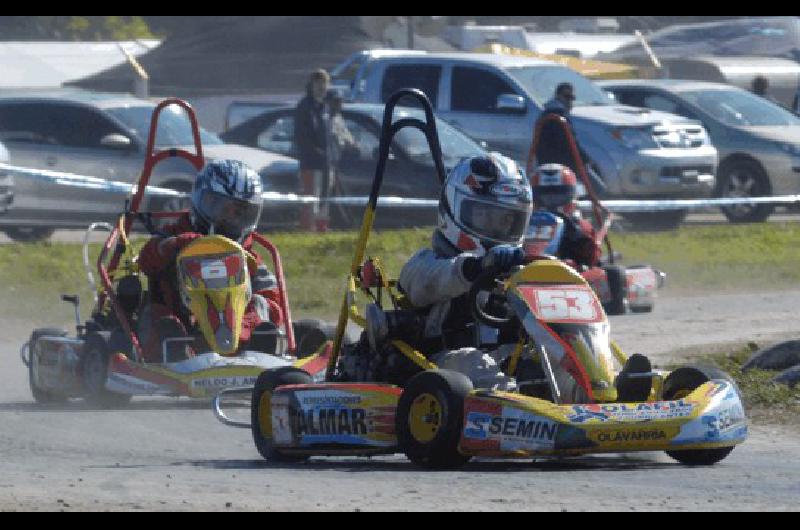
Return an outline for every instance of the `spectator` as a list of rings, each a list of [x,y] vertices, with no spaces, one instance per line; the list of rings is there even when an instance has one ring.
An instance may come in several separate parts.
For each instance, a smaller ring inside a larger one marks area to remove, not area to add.
[[[537,167],[549,164],[557,164],[570,168],[577,175],[581,175],[577,162],[570,147],[569,136],[574,139],[580,156],[592,182],[593,187],[601,194],[605,192],[605,185],[592,166],[590,159],[577,140],[571,119],[571,114],[576,97],[572,83],[562,83],[557,86],[553,99],[547,102],[535,130],[539,131],[539,137],[534,139],[535,155],[535,160],[530,160],[534,163],[528,167],[528,172],[533,173]],[[567,125],[566,130],[559,122],[549,121],[539,129],[539,124],[546,118],[553,115],[562,116],[566,121]]]
[[[298,104],[295,110],[295,121],[294,142],[300,165],[300,179],[301,193],[322,198],[327,167],[327,116],[325,110],[325,97],[328,91],[331,76],[324,70],[320,69],[312,72],[306,87],[306,95]],[[323,208],[320,204],[304,206],[301,213],[301,227],[306,230],[325,231],[328,225],[327,206]]]
[[[768,93],[769,89],[769,83],[768,79],[762,76],[758,76],[753,79],[752,85],[752,93],[761,97],[777,105],[781,106],[778,100],[777,100]]]
[[[328,168],[323,189],[323,196],[328,197],[332,196],[337,185],[340,185],[339,176],[339,165],[343,156],[347,153],[355,156],[359,155],[357,144],[347,126],[342,114],[343,98],[339,92],[332,90],[326,95],[326,102],[328,111],[327,134],[327,153],[328,159],[327,164]],[[323,210],[327,208],[327,205],[323,205]]]

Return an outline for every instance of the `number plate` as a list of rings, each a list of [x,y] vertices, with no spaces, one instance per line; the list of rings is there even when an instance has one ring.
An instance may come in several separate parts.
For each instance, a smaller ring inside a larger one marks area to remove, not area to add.
[[[556,286],[552,287],[534,286],[520,286],[518,289],[521,296],[526,302],[537,318],[543,321],[553,323],[577,324],[598,323],[605,321],[605,315],[595,293],[587,286]]]

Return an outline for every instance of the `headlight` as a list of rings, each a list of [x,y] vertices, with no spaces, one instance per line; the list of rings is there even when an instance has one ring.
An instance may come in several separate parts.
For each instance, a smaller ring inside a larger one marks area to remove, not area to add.
[[[800,157],[800,145],[794,144],[780,144],[781,149],[792,156]]]
[[[649,131],[638,129],[615,129],[612,133],[613,137],[620,142],[627,148],[632,150],[649,149],[659,148]]]

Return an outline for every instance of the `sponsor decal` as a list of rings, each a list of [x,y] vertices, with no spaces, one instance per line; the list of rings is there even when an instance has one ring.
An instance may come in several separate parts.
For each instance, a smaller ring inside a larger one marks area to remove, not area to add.
[[[600,443],[634,443],[657,442],[670,438],[665,430],[657,429],[643,429],[641,430],[627,430],[605,431],[598,431],[594,433],[593,438]]]
[[[232,376],[230,377],[214,377],[210,378],[196,379],[191,382],[191,387],[194,389],[201,389],[203,390],[244,386],[254,386],[257,380],[257,376]]]
[[[720,410],[717,414],[713,415],[703,416],[701,420],[703,424],[707,427],[706,439],[710,441],[720,440],[729,437],[731,434],[740,433],[743,429],[746,430],[746,420],[744,411],[741,405],[737,403],[736,405]]]
[[[368,434],[366,418],[367,414],[365,409],[351,408],[323,408],[319,409],[295,411],[297,436],[319,436],[342,435],[364,436]]]
[[[567,419],[572,423],[585,423],[593,421],[604,423],[608,421],[647,421],[682,418],[691,416],[697,404],[683,400],[669,402],[642,403],[634,405],[628,404],[576,405],[572,406],[573,412]]]
[[[512,409],[504,409],[503,415],[496,416],[479,412],[473,412],[468,415],[464,432],[464,437],[479,440],[497,440],[524,447],[535,447],[544,445],[553,446],[558,430],[558,424],[550,420],[528,414]]]

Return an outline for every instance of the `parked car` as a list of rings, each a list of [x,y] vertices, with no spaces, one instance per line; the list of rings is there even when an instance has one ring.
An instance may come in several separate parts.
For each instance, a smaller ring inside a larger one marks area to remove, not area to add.
[[[751,197],[800,193],[800,118],[781,107],[744,90],[724,84],[673,80],[637,80],[633,81],[610,81],[601,84],[621,102],[630,105],[673,112],[703,123],[720,155],[715,194],[720,197]],[[732,222],[760,222],[766,220],[774,209],[771,205],[722,208],[725,214]]]
[[[1,169],[0,170],[0,214],[4,214],[7,212],[13,201],[13,177]],[[0,163],[9,164],[9,155],[7,150],[4,145],[0,142]]]
[[[356,196],[369,196],[376,166],[384,106],[367,104],[345,104],[342,113],[346,125],[358,148],[344,151],[340,164],[339,195]],[[438,199],[441,189],[425,137],[419,130],[406,128],[395,137],[382,189],[384,195]],[[266,112],[221,135],[226,142],[264,149],[290,156],[295,156],[293,141],[294,129],[294,107],[283,107]],[[437,120],[437,127],[442,148],[445,168],[448,172],[461,158],[486,154],[481,146],[442,120]],[[429,208],[411,208],[391,216],[377,216],[380,226],[410,226],[429,225],[436,222],[436,210]],[[361,208],[333,208],[333,226],[346,227],[360,221]],[[407,117],[425,118],[420,110],[406,108],[395,111],[396,120]]]
[[[502,152],[521,162],[527,159],[535,123],[560,82],[572,82],[577,98],[572,119],[579,142],[593,160],[594,168],[607,186],[608,197],[639,198],[681,197],[692,198],[709,196],[713,190],[717,153],[700,123],[676,115],[618,105],[599,87],[573,70],[552,62],[530,58],[485,54],[409,54],[398,52],[364,52],[348,61],[349,83],[340,82],[334,75],[334,84],[350,86],[349,99],[357,102],[382,103],[399,88],[414,87],[422,90],[431,100],[439,116],[476,139],[485,141],[490,149]],[[661,213],[654,217],[667,225],[679,222],[684,215]]]
[[[76,91],[58,91],[53,93],[0,95],[0,139],[7,147],[14,166],[91,176],[116,181],[135,183],[141,173],[152,111],[156,103],[127,96]],[[123,209],[124,197],[99,190],[64,187],[24,178],[15,178],[15,207],[0,219],[0,229],[14,239],[30,240],[48,237],[56,228],[85,227],[89,222],[112,219]],[[278,154],[224,144],[216,135],[200,130],[205,159],[231,158],[241,160],[257,170],[270,190],[282,181],[296,179],[297,161]],[[169,108],[161,115],[156,143],[158,148],[179,147],[194,151],[189,121],[181,108]],[[176,157],[158,165],[151,181],[151,185],[182,191],[191,191],[195,170],[185,161]],[[188,206],[187,199],[153,199],[149,206],[154,209],[182,209]],[[276,224],[291,223],[291,214],[286,207],[264,218]]]

